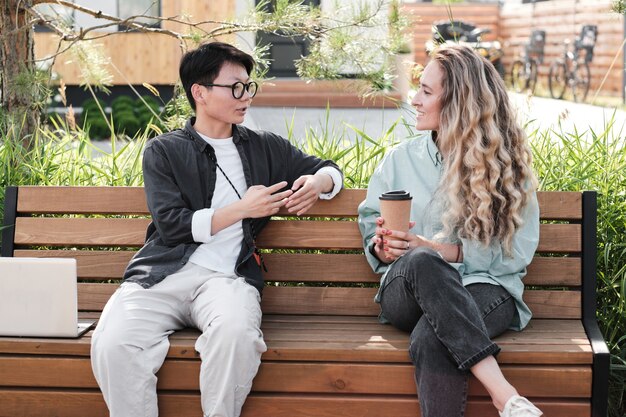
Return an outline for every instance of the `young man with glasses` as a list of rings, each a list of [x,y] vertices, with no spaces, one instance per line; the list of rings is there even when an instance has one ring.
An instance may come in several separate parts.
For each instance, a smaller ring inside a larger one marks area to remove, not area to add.
[[[194,345],[202,360],[200,375],[201,401],[204,417],[238,417],[266,348],[261,331],[260,293],[263,286],[262,272],[263,261],[255,245],[255,239],[268,220],[282,206],[295,215],[304,214],[320,198],[332,198],[342,187],[342,175],[336,164],[303,153],[281,137],[267,132],[257,132],[241,126],[258,86],[250,77],[254,64],[253,57],[228,44],[214,42],[184,54],[180,66],[180,79],[195,114],[182,129],[170,132],[149,141],[144,153],[143,167],[146,196],[152,219],[145,244],[131,260],[124,275],[124,282],[107,303],[92,339],[92,367],[112,417],[157,417],[156,374],[165,359],[169,346],[168,336],[176,330],[196,326],[202,333]]]

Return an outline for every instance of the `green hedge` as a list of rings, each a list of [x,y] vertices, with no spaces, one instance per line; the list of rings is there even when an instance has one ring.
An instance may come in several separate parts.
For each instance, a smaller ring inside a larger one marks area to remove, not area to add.
[[[134,99],[128,96],[120,96],[111,101],[110,111],[108,110],[106,102],[99,98],[100,109],[96,103],[96,100],[92,98],[87,99],[82,105],[81,123],[91,138],[98,139],[110,138],[111,132],[108,122],[112,121],[113,131],[119,135],[126,135],[130,137],[134,137],[139,133],[148,130],[151,136],[154,135],[154,131],[148,129],[149,124],[154,124],[162,130],[165,130],[163,123],[160,121],[161,113],[159,102],[153,96],[143,96],[140,98]]]

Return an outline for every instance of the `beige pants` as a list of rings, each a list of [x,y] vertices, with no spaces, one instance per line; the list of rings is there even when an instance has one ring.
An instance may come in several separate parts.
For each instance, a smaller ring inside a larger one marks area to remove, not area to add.
[[[237,417],[251,388],[252,381],[258,370],[261,354],[267,350],[260,327],[261,320],[260,297],[257,290],[240,278],[219,273],[188,263],[185,267],[147,290],[134,283],[123,283],[107,303],[92,338],[91,355],[93,371],[112,417],[157,417],[158,413],[156,386],[157,380],[156,373],[163,363],[169,348],[168,336],[176,330],[186,327],[196,327],[203,332],[194,345],[202,360],[200,375],[201,402],[204,415],[208,417]]]

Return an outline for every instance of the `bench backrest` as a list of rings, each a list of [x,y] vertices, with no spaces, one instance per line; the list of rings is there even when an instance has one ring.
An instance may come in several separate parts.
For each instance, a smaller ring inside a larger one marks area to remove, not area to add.
[[[72,257],[78,260],[79,290],[79,310],[99,312],[117,286],[127,263],[136,250],[143,244],[149,219],[144,193],[142,187],[8,187],[5,199],[5,227],[3,231],[2,256]],[[258,237],[258,245],[268,252],[264,256],[268,269],[263,300],[264,313],[348,315],[378,315],[378,307],[373,301],[379,277],[373,274],[362,253],[361,238],[356,221],[357,206],[365,198],[365,190],[343,190],[334,200],[317,202],[306,219],[275,217]],[[542,222],[539,249],[525,279],[527,287],[525,298],[536,318],[563,318],[580,319],[583,315],[583,304],[592,314],[595,309],[595,193],[559,192],[539,192],[539,198]]]

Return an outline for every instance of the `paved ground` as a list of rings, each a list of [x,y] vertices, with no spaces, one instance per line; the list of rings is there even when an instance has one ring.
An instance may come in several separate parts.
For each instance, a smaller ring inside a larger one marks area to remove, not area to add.
[[[592,129],[596,132],[603,131],[606,124],[614,115],[615,125],[619,129],[626,127],[626,111],[589,105],[511,93],[510,98],[520,113],[520,121],[524,122],[529,121],[532,126],[542,129],[551,128],[558,128],[559,122],[566,132],[575,125],[580,133]],[[273,131],[284,136],[288,135],[287,125],[293,125],[294,137],[303,138],[306,130],[313,128],[319,132],[326,123],[326,109],[253,107],[249,111],[246,123],[250,127]],[[412,108],[407,105],[402,109],[331,109],[328,125],[339,131],[346,124],[351,124],[373,137],[378,137],[402,117],[412,125],[413,115]],[[395,133],[400,137],[407,135],[407,129],[399,128]]]
[[[250,109],[244,124],[250,127],[274,132],[286,137],[289,131],[287,126],[292,127],[293,137],[300,139],[305,137],[306,132],[312,129],[319,133],[324,131],[326,124],[331,131],[340,132],[349,125],[361,130],[373,138],[378,138],[396,122],[403,123],[404,120],[413,120],[413,110],[407,105],[402,110],[394,107],[385,109],[345,108],[330,109],[327,113],[326,109],[298,108],[254,107],[254,104]],[[396,129],[396,134],[401,136],[408,131],[403,127]]]
[[[522,121],[531,121],[532,125],[541,129],[552,128],[558,128],[559,120],[565,132],[571,131],[575,125],[579,133],[592,130],[597,134],[603,132],[610,120],[614,119],[613,132],[619,132],[626,133],[626,111],[620,110],[566,101],[535,97],[529,97],[519,94],[510,94],[512,101],[518,109]]]

